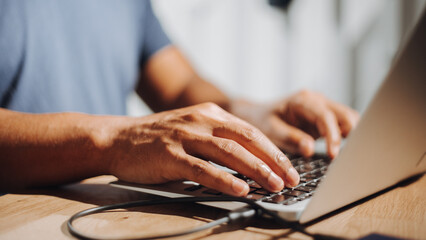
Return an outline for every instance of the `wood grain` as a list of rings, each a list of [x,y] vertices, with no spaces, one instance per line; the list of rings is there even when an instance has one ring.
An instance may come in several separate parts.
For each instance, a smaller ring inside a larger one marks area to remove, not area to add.
[[[70,216],[79,211],[96,206],[121,202],[156,198],[151,195],[110,187],[107,183],[116,179],[111,176],[102,176],[89,179],[82,182],[57,188],[41,189],[19,193],[7,194],[0,197],[0,239],[74,239],[67,231],[66,222]],[[378,233],[402,238],[417,239],[426,239],[426,176],[422,177],[406,185],[400,185],[386,192],[372,197],[361,203],[354,204],[347,208],[306,226],[307,232],[352,238],[357,238],[373,233]],[[227,211],[196,204],[175,204],[166,206],[154,206],[124,210],[120,210],[92,215],[79,220],[75,224],[78,229],[87,233],[110,237],[129,237],[144,234],[155,234],[159,232],[163,233],[201,225],[207,222],[225,215]],[[305,235],[282,227],[265,218],[247,223],[236,224],[231,226],[224,225],[211,230],[175,239],[260,239],[311,239]]]

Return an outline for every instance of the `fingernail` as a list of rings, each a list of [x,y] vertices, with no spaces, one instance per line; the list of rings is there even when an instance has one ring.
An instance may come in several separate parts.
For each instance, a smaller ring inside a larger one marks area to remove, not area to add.
[[[286,178],[288,183],[290,184],[291,182],[291,186],[289,187],[293,187],[298,185],[300,180],[300,177],[298,173],[295,168],[291,167],[288,171],[287,174],[287,178]]]
[[[277,175],[275,173],[271,172],[268,178],[268,184],[273,190],[278,191],[282,190],[284,186],[283,186],[284,184],[283,180]]]
[[[249,190],[249,186],[244,182],[241,180],[237,179],[233,179],[232,184],[232,188],[233,192],[237,194],[239,196],[245,195]]]

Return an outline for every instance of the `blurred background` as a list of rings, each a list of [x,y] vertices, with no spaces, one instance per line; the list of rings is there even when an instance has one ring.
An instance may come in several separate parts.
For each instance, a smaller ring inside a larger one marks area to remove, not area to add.
[[[388,71],[397,52],[400,43],[406,39],[425,5],[426,0],[246,0],[155,0],[152,5],[166,32],[174,43],[180,48],[204,78],[214,83],[222,90],[234,98],[245,98],[263,102],[272,101],[304,88],[308,88],[322,93],[332,99],[351,106],[362,113]],[[151,112],[135,95],[129,97],[128,111],[130,115],[144,115]]]

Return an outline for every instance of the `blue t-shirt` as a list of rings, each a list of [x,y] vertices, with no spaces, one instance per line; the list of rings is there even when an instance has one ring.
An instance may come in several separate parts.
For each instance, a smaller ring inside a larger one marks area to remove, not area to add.
[[[126,97],[134,89],[140,68],[151,55],[170,43],[153,13],[150,2],[146,0],[105,0],[99,1],[77,0],[25,0],[0,0],[0,107],[25,112],[37,113],[71,111],[99,114],[109,114],[122,115],[126,113]]]

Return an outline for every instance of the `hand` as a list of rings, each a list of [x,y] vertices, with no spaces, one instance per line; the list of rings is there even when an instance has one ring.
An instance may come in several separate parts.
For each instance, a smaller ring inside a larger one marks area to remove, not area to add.
[[[140,118],[127,119],[119,124],[120,128],[110,140],[108,156],[112,157],[110,168],[110,172],[122,180],[126,181],[151,184],[186,179],[195,181],[205,186],[231,195],[242,196],[248,194],[249,188],[246,183],[230,174],[216,168],[206,161],[211,161],[235,170],[251,178],[270,191],[281,191],[284,185],[293,186],[298,185],[299,179],[298,174],[284,154],[265,136],[255,127],[223,110],[215,104],[207,103],[185,108],[163,112]]]
[[[320,137],[324,137],[327,143],[327,151],[329,156],[333,158],[337,156],[340,147],[341,137],[346,137],[355,126],[359,119],[358,113],[350,108],[338,103],[332,101],[326,98],[321,94],[306,90],[303,90],[275,104],[271,107],[258,106],[248,103],[240,103],[236,104],[231,108],[233,112],[260,128],[278,147],[292,153],[299,153],[306,157],[311,156],[314,152],[314,140]]]

